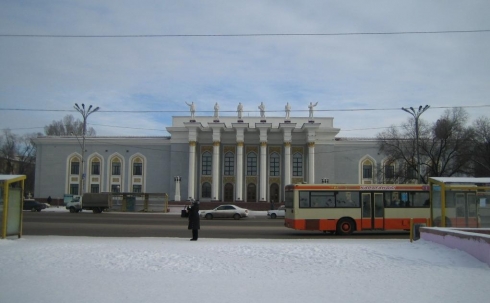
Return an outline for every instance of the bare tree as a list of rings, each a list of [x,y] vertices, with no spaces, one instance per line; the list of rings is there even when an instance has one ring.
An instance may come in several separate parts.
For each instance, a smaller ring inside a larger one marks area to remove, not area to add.
[[[434,123],[432,127],[432,137],[422,141],[421,152],[425,155],[426,177],[431,176],[446,176],[448,177],[460,175],[472,175],[471,163],[472,153],[472,147],[474,135],[473,128],[465,126],[468,120],[468,114],[463,108],[454,108],[451,110],[446,110],[439,120]]]
[[[445,111],[439,120],[431,125],[419,119],[419,150],[422,169],[420,173],[422,182],[427,183],[430,176],[450,176],[471,174],[471,148],[474,136],[473,128],[464,127],[469,117],[463,108],[456,108]],[[408,122],[403,124],[400,130],[393,126],[378,135],[379,151],[387,156],[386,163],[397,163],[398,168],[394,175],[399,184],[418,179],[419,171],[417,160],[415,121],[412,117]]]
[[[25,190],[28,191],[33,192],[34,188],[35,170],[35,161],[36,151],[35,146],[32,141],[32,138],[42,134],[31,134],[20,136],[13,134],[10,130],[6,129],[0,137],[0,173],[7,174],[15,174],[26,175]]]
[[[34,138],[41,135],[40,133],[33,133],[31,134],[26,134],[18,138],[17,150],[18,168],[18,173],[21,174],[26,175],[25,188],[26,192],[34,192],[35,171],[36,151],[36,147],[32,140]]]
[[[73,115],[67,115],[61,120],[57,121],[53,120],[52,123],[44,127],[45,134],[49,136],[70,136],[72,133],[78,136],[82,136],[83,132],[83,121],[74,118]],[[96,131],[92,127],[88,127],[86,131],[86,136],[96,136]]]
[[[15,172],[16,152],[17,136],[12,133],[10,129],[5,129],[0,137],[0,155],[1,161],[0,172],[4,174],[14,174]]]
[[[476,177],[486,177],[490,176],[490,119],[487,117],[479,117],[473,124],[473,128],[475,132],[474,151],[473,155],[474,167],[474,173]]]

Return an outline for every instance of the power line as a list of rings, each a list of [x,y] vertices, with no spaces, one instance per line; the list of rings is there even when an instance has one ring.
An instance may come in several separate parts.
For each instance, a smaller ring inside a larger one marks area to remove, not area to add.
[[[188,113],[190,110],[100,110],[97,112],[116,113],[177,113],[184,112]],[[316,109],[315,112],[342,112],[365,111],[389,111],[394,110],[398,111],[402,108],[398,107],[392,108],[369,108],[347,109]],[[0,108],[0,111],[22,111],[45,112],[76,112],[75,110],[69,109],[39,109],[33,108],[29,109],[25,108]],[[439,109],[462,108],[475,108],[490,107],[490,105],[467,105],[463,106],[431,106],[431,109]],[[236,110],[220,110],[220,113],[236,113]],[[270,113],[275,112],[285,112],[282,108],[281,110],[267,110],[266,112]],[[310,110],[306,109],[304,110],[292,110],[292,112],[307,112]],[[204,113],[215,112],[212,110],[206,111],[202,111],[196,110],[196,112]],[[252,111],[242,111],[252,113],[259,112],[257,109]]]
[[[235,34],[145,34],[123,35],[70,35],[72,34],[65,35],[43,34],[0,34],[0,37],[9,38],[176,38],[180,37],[189,38],[214,37],[283,37],[300,36],[304,37],[311,36],[350,36],[373,35],[409,35],[432,34],[454,34],[477,33],[485,33],[490,32],[490,29],[478,29],[476,30],[456,30],[434,31],[411,31],[389,32],[357,32],[335,33],[265,33]]]

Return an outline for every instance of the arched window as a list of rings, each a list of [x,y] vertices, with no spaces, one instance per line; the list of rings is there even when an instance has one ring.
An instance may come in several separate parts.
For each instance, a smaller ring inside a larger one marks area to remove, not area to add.
[[[273,203],[278,203],[279,201],[279,185],[275,183],[274,183],[270,185],[270,202]]]
[[[269,175],[272,176],[279,176],[280,174],[280,158],[278,154],[278,153],[275,152],[271,154],[269,160]]]
[[[257,154],[253,152],[250,152],[247,156],[247,176],[253,176],[257,175]]]
[[[301,153],[295,153],[293,156],[293,172],[292,170],[293,176],[303,176],[303,157]]]
[[[71,159],[70,166],[70,174],[73,175],[79,175],[80,171],[80,162],[79,158],[75,157]]]
[[[256,202],[256,185],[252,183],[249,183],[247,186],[247,202]]]
[[[225,154],[224,161],[224,175],[234,175],[234,155],[232,152],[228,152]]]
[[[202,198],[211,198],[211,184],[208,182],[206,182],[202,184],[202,192],[201,194]]]
[[[226,183],[224,187],[224,202],[233,202],[233,194],[234,188],[233,184],[229,183]]]
[[[394,183],[395,175],[395,164],[392,162],[390,162],[386,161],[385,163],[384,161],[383,173],[384,179],[384,183],[390,183],[388,184]]]
[[[363,169],[362,173],[363,179],[372,179],[373,177],[373,165],[371,161],[369,160],[367,160],[363,162],[362,169]]]
[[[130,168],[128,172],[129,179],[129,183],[127,187],[130,191],[134,192],[139,193],[145,192],[146,188],[146,182],[145,184],[146,174],[146,167],[147,161],[145,156],[139,153],[138,153],[130,157],[129,162],[129,166]]]
[[[120,176],[121,174],[121,162],[119,158],[115,158],[112,160],[111,167],[111,175],[114,176]]]
[[[367,158],[361,161],[360,170],[360,174],[361,178],[360,183],[363,184],[371,184],[375,183],[374,178],[374,169],[375,165],[373,160],[369,158]]]
[[[67,189],[70,194],[74,195],[78,195],[80,191],[81,166],[81,157],[78,155],[73,155],[68,158],[67,177]]]
[[[133,166],[132,175],[135,176],[139,176],[143,175],[143,161],[139,158],[135,158],[133,162]]]
[[[210,152],[204,152],[202,155],[202,175],[211,175],[212,173],[212,156]]]
[[[123,171],[123,158],[119,155],[114,155],[110,157],[109,168],[109,190],[114,193],[118,193],[124,191],[122,187],[123,185],[122,179]]]

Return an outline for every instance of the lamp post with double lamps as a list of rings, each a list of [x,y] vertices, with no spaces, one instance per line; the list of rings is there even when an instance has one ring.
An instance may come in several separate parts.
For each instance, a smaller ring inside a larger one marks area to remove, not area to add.
[[[97,107],[92,109],[92,105],[91,105],[86,109],[84,104],[82,102],[81,107],[76,103],[75,102],[74,108],[83,116],[83,120],[82,141],[82,172],[81,185],[80,194],[82,197],[84,190],[85,168],[84,158],[85,154],[85,144],[86,128],[86,124],[88,116],[93,113],[99,110],[101,108]]]
[[[421,169],[420,157],[419,148],[419,130],[418,123],[420,115],[426,111],[431,106],[427,105],[424,105],[426,106],[420,106],[417,110],[412,107],[408,109],[402,107],[401,109],[406,112],[410,114],[414,117],[415,121],[416,142],[417,163],[419,179],[419,182],[424,183],[423,178],[422,180]]]

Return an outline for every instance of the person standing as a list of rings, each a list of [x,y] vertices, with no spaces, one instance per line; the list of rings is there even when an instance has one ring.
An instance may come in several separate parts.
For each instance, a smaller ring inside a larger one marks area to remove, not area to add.
[[[191,241],[197,241],[198,239],[198,231],[200,228],[200,224],[199,205],[199,201],[197,200],[193,201],[192,205],[187,207],[188,215],[189,213],[188,219],[189,223],[188,224],[188,229],[193,231],[192,232],[192,236]]]

